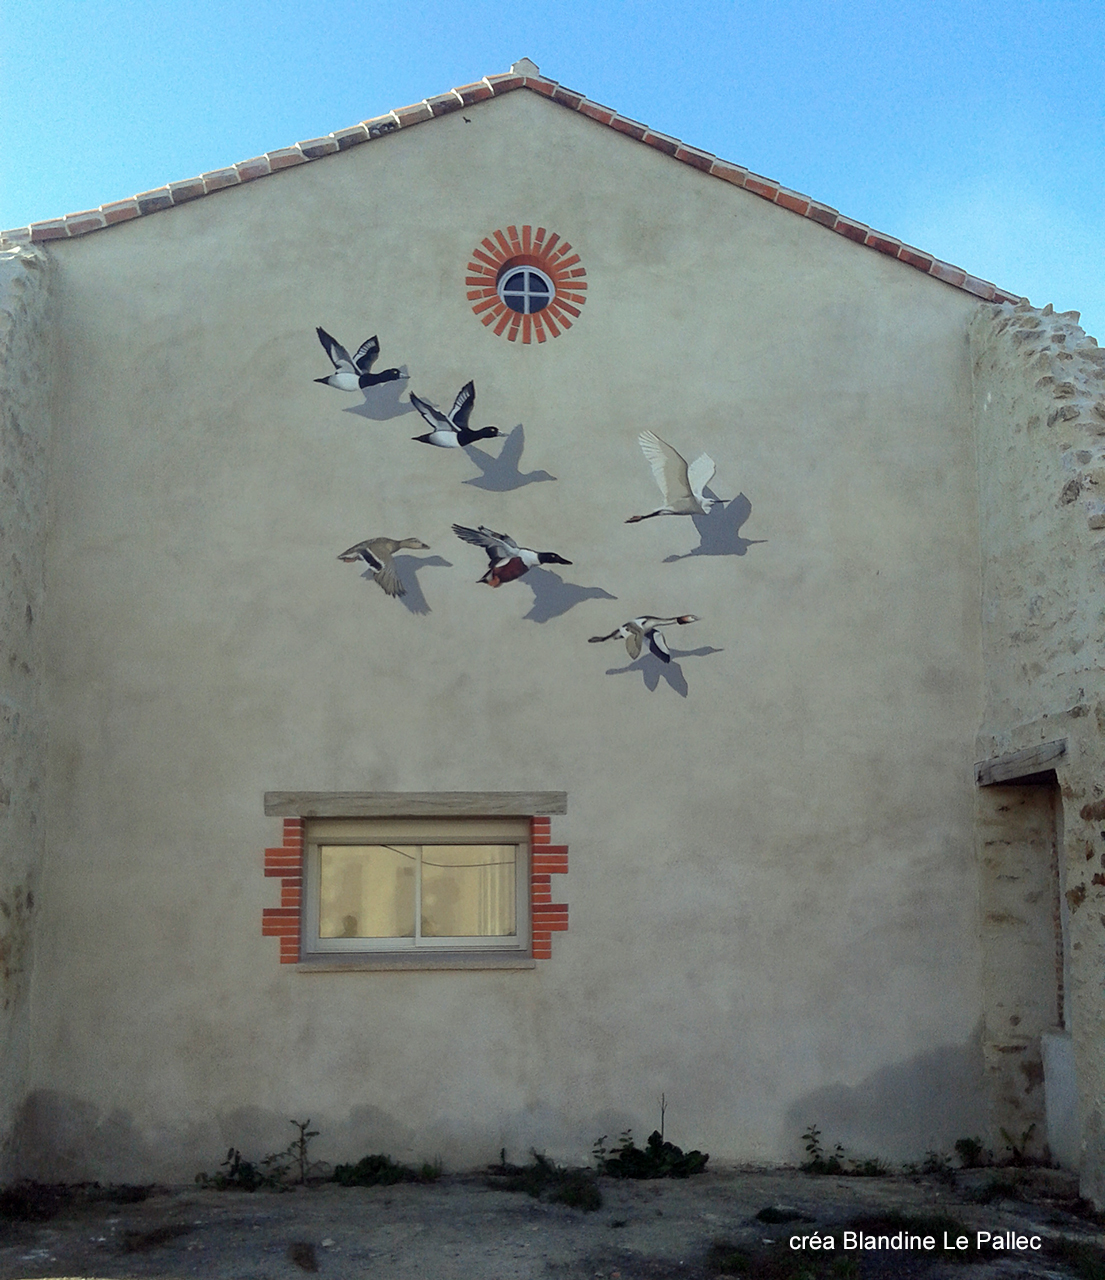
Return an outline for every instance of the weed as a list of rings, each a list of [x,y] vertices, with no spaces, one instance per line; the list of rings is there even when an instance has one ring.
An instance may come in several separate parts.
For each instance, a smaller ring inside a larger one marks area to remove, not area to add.
[[[0,1220],[44,1221],[52,1218],[71,1205],[89,1203],[129,1204],[142,1202],[152,1194],[160,1194],[164,1189],[149,1185],[145,1186],[124,1184],[103,1187],[98,1182],[69,1184],[47,1184],[24,1180],[0,1189]]]
[[[842,1145],[837,1143],[832,1154],[827,1156],[821,1142],[821,1130],[812,1123],[802,1135],[805,1149],[809,1158],[801,1167],[806,1172],[817,1174],[841,1174],[845,1172],[843,1164],[845,1153]]]
[[[984,1187],[977,1192],[975,1198],[979,1203],[988,1204],[1004,1199],[1019,1199],[1021,1195],[1021,1175],[1014,1170],[1009,1172],[990,1178]]]
[[[344,1186],[393,1185],[401,1182],[426,1183],[435,1181],[442,1175],[441,1161],[425,1162],[417,1169],[392,1160],[390,1156],[381,1153],[367,1155],[355,1164],[340,1164],[335,1167],[332,1180]]]
[[[605,1146],[606,1134],[595,1140],[592,1151],[599,1172],[615,1178],[650,1179],[671,1177],[682,1178],[703,1172],[710,1156],[698,1150],[686,1152],[674,1144],[664,1140],[659,1130],[652,1131],[644,1150],[637,1148],[633,1141],[631,1130],[626,1130],[620,1137],[618,1146],[611,1152]]]
[[[524,1193],[536,1198],[587,1211],[597,1210],[602,1204],[602,1195],[591,1170],[575,1168],[562,1168],[534,1149],[532,1163],[522,1167],[506,1163],[504,1150],[500,1163],[489,1167],[489,1186],[499,1189]]]
[[[282,1180],[278,1173],[267,1171],[260,1165],[245,1159],[237,1148],[231,1147],[228,1151],[226,1159],[220,1164],[220,1170],[226,1171],[210,1174],[200,1172],[195,1175],[195,1181],[202,1187],[217,1190],[239,1190],[252,1192],[262,1188],[275,1189],[281,1186]],[[267,1162],[273,1157],[266,1157]]]
[[[858,1177],[885,1177],[888,1172],[887,1166],[879,1158],[864,1158],[848,1157],[842,1144],[837,1143],[831,1154],[827,1154],[821,1142],[821,1129],[812,1124],[801,1136],[809,1159],[800,1166],[804,1172],[820,1175],[836,1175]]]
[[[981,1139],[977,1137],[964,1137],[955,1141],[954,1147],[963,1168],[976,1168],[983,1167],[992,1162],[992,1154],[984,1149]]]
[[[1026,1148],[1036,1127],[1035,1123],[1028,1126],[1022,1133],[1018,1142],[1004,1127],[1000,1129],[1001,1135],[1005,1141],[1010,1152],[1010,1161],[1013,1165],[1021,1166],[1027,1163]]]

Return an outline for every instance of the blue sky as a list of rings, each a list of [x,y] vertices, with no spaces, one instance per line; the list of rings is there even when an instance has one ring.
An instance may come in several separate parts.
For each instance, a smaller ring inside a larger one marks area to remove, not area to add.
[[[333,130],[508,67],[527,55],[554,79],[667,133],[768,176],[1041,304],[1082,311],[1084,326],[1105,344],[1105,7],[1101,0],[986,0],[873,2],[629,0],[519,8],[485,0],[369,6],[336,0],[288,5],[182,0],[174,5],[106,0],[8,0],[0,66],[0,227],[12,227],[98,205]]]

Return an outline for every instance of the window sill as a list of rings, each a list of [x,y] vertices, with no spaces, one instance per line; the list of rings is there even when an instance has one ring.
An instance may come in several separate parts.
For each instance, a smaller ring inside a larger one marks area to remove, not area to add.
[[[314,955],[301,959],[297,965],[297,972],[312,972],[455,970],[478,969],[522,970],[536,968],[536,960],[530,955],[517,952],[503,955],[449,952],[431,953],[421,952],[372,955]]]

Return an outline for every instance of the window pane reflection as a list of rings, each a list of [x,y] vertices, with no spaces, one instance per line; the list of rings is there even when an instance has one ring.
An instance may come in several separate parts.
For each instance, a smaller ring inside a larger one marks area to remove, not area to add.
[[[324,938],[397,938],[414,936],[416,871],[418,850],[416,846],[343,846],[320,846],[320,918],[319,937]]]
[[[511,845],[434,845],[424,847],[422,865],[422,909],[421,932],[424,937],[499,937],[516,935],[515,847]]]

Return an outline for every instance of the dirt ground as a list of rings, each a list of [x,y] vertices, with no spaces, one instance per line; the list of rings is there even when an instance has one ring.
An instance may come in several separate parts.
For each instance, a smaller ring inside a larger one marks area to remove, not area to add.
[[[345,1188],[329,1183],[284,1193],[157,1188],[113,1193],[93,1190],[41,1209],[55,1215],[37,1220],[0,1216],[0,1280],[71,1277],[242,1280],[302,1280],[305,1273],[352,1280],[706,1280],[723,1274],[798,1280],[887,1278],[1105,1277],[1104,1223],[1078,1202],[1074,1179],[1051,1170],[1018,1171],[1014,1187],[1008,1170],[974,1170],[945,1180],[814,1176],[796,1171],[712,1170],[685,1180],[628,1181],[600,1178],[603,1207],[589,1212],[490,1187],[482,1174],[447,1175],[428,1185]],[[957,1227],[930,1249],[843,1248],[845,1228],[863,1233],[862,1218],[880,1232],[928,1230],[917,1223],[952,1218],[966,1230],[971,1248],[956,1251]],[[792,1246],[792,1238],[833,1235],[836,1252]],[[1004,1248],[975,1250],[979,1230],[1003,1238]]]

